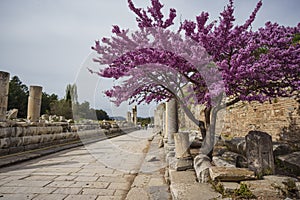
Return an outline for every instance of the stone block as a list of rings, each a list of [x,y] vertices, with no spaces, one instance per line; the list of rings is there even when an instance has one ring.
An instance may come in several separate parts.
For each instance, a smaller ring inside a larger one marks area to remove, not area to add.
[[[24,146],[28,145],[32,143],[32,137],[30,136],[24,136],[23,138],[22,136],[23,144]]]
[[[41,145],[38,143],[36,144],[31,144],[24,146],[24,150],[27,151],[28,150],[32,150],[40,148]]]
[[[183,159],[176,159],[174,169],[177,171],[183,171],[191,169],[193,169],[193,163],[192,159],[185,159],[181,158]]]
[[[262,177],[264,175],[270,175],[274,173],[275,169],[273,153],[272,137],[268,134],[264,132],[256,131],[250,131],[248,135],[246,137],[246,154],[248,162],[248,166],[250,170],[254,171],[255,173],[258,177]]]
[[[210,167],[209,169],[209,173],[211,180],[216,181],[214,180],[221,181],[228,181],[237,182],[245,180],[251,180],[255,179],[255,175],[254,172],[244,168],[240,168],[224,167]]]
[[[11,137],[10,140],[10,147],[14,147],[18,146],[18,138],[20,137]]]
[[[34,135],[36,136],[31,136],[30,135],[31,139],[32,142],[30,143],[35,144],[40,143],[41,139],[41,136],[38,136]]]
[[[24,127],[15,127],[15,135],[16,137],[20,137],[24,136]]]
[[[10,147],[9,150],[9,154],[12,154],[22,152],[24,151],[24,146],[19,146],[15,147]]]
[[[221,157],[215,156],[214,156],[212,160],[215,166],[220,167],[236,167],[236,164],[233,162],[227,160]]]
[[[237,137],[230,140],[225,140],[224,142],[228,149],[231,151],[239,154],[246,155],[246,142],[244,137]]]
[[[11,143],[11,142],[10,138],[3,138],[1,139],[0,140],[0,147],[1,149],[8,148],[10,147]]]
[[[37,129],[38,128],[33,126],[29,126],[25,128],[27,129],[27,134],[28,136],[33,135],[38,135]]]
[[[177,182],[186,183],[196,183],[197,181],[195,176],[195,172],[193,171],[181,171],[169,170],[169,174],[171,183]]]
[[[8,138],[13,136],[14,134],[15,136],[15,127],[2,127],[4,128],[0,128],[0,138]]]
[[[257,198],[258,199],[286,199],[286,195],[288,194],[283,194],[283,191],[287,191],[287,184],[292,182],[296,183],[294,178],[285,176],[276,176],[273,175],[269,176],[264,176],[264,179],[262,180],[242,181],[241,183],[246,184],[250,190]]]
[[[202,200],[209,199],[218,199],[222,198],[222,195],[217,192],[215,192],[209,184],[201,183],[192,183],[194,184],[188,183],[171,183],[170,188],[172,195],[172,199],[177,200],[187,199],[190,200],[197,200],[204,199]]]
[[[278,156],[278,159],[281,165],[285,169],[297,176],[300,176],[300,151],[286,155]]]
[[[228,193],[231,194],[237,189],[240,188],[240,184],[235,182],[222,182],[222,184],[224,188],[224,192],[228,194]]]
[[[5,155],[9,154],[9,149],[7,148],[8,149],[4,149],[0,148],[0,155]]]
[[[273,153],[275,157],[282,155],[286,155],[287,154],[292,153],[292,149],[290,145],[286,144],[276,144],[274,145],[273,146]]]

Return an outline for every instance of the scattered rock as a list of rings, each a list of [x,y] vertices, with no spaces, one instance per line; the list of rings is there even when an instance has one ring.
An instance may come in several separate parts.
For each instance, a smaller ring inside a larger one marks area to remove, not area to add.
[[[244,137],[237,137],[235,138],[234,138],[230,140],[225,140],[224,142],[227,148],[231,151],[239,154],[246,155],[246,142]]]
[[[8,120],[17,119],[18,109],[13,109],[8,111],[7,118]]]
[[[235,167],[235,163],[228,161],[221,157],[215,156],[214,156],[212,160],[215,166],[220,167]]]
[[[240,184],[235,182],[221,182],[222,186],[223,184],[224,191],[225,193],[229,193],[230,194],[234,192],[234,191],[240,187]]]
[[[255,175],[254,172],[244,168],[223,167],[222,167],[211,167],[210,169],[209,167],[209,172],[211,180],[215,181],[230,181],[237,182],[245,180],[251,180],[255,179]]]
[[[159,159],[158,160],[156,156],[150,156],[149,159],[148,157],[146,161],[149,162],[158,161]]]
[[[300,151],[290,154],[286,155],[278,156],[278,160],[283,167],[283,168],[288,170],[291,173],[297,176],[300,176]]]
[[[296,179],[290,177],[284,176],[275,176],[271,175],[273,176],[264,176],[263,180],[246,181],[240,182],[247,185],[248,185],[248,187],[253,194],[259,199],[276,199],[280,200],[285,198],[294,196],[294,198],[296,194],[288,193],[293,189],[290,187],[295,187],[295,183]]]
[[[273,146],[273,153],[275,157],[282,155],[286,155],[287,154],[292,153],[292,150],[290,145],[286,144],[276,144],[274,145]]]

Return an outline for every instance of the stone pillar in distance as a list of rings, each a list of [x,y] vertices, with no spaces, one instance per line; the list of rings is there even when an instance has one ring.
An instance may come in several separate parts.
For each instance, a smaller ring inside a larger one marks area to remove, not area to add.
[[[128,110],[127,115],[127,119],[126,119],[128,123],[132,123],[131,111],[130,113]]]
[[[274,174],[275,168],[274,163],[273,150],[272,141],[272,137],[268,134],[264,132],[256,131],[250,131],[246,137],[246,152],[248,164],[248,168],[253,171],[254,171],[257,177],[260,178],[264,175],[269,175]]]
[[[28,105],[27,118],[29,120],[32,122],[36,122],[39,120],[41,108],[42,91],[42,87],[40,86],[30,86],[28,101]]]
[[[6,121],[6,113],[8,104],[8,100],[9,84],[10,74],[8,72],[0,71],[0,121]]]
[[[136,127],[137,123],[137,106],[134,106],[132,109],[132,121]]]

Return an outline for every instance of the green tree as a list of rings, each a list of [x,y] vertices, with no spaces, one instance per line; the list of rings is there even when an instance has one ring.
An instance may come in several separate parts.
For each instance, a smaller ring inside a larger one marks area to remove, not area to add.
[[[96,110],[97,121],[98,120],[109,120],[110,119],[109,115],[103,110],[101,108],[100,110]]]
[[[50,104],[50,114],[53,115],[63,116],[67,119],[73,119],[72,109],[70,108],[69,103],[64,99],[60,99],[62,100],[55,101]]]
[[[42,95],[41,110],[41,114],[50,114],[51,108],[51,104],[53,104],[58,101],[58,96],[56,94],[52,94],[50,95],[45,92],[43,92]]]
[[[18,109],[18,117],[21,118],[26,118],[27,116],[28,96],[29,94],[28,87],[24,84],[22,82],[17,76],[13,76],[10,81],[9,84],[8,104],[8,110],[15,108]]]

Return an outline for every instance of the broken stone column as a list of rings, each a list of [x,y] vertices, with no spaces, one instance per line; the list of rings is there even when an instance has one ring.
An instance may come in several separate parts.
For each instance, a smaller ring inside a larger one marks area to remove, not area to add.
[[[9,84],[9,80],[10,74],[8,72],[0,71],[0,121],[5,121],[6,119],[6,113],[8,104],[8,100]]]
[[[29,120],[32,122],[36,122],[39,120],[41,108],[42,91],[42,87],[38,86],[30,86],[28,101],[28,105],[27,118]]]
[[[253,171],[254,171],[256,175],[260,178],[264,175],[269,175],[273,174],[275,169],[274,164],[273,150],[272,141],[272,137],[268,134],[264,132],[256,131],[250,131],[246,137],[246,153],[248,164],[248,168]]]
[[[190,152],[190,146],[189,137],[189,133],[187,132],[179,132],[174,134],[175,150],[176,161],[174,167],[175,170],[180,171],[181,171],[194,168],[193,167],[193,164]]]

